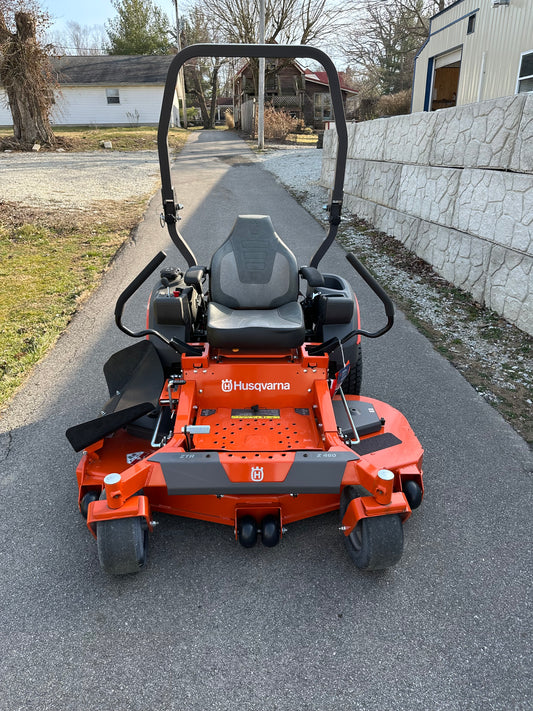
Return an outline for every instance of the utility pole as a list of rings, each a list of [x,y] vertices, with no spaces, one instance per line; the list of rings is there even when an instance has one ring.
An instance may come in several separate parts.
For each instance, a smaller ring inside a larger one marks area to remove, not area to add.
[[[178,84],[181,88],[182,97],[183,119],[183,127],[187,129],[187,116],[186,99],[184,73],[184,67],[182,67],[179,72],[178,77]],[[181,51],[181,37],[179,17],[178,6],[178,0],[174,0],[175,15],[176,23],[176,44],[178,51]],[[178,107],[179,105],[179,95],[178,97]],[[178,120],[179,118],[179,109],[178,111]]]
[[[264,149],[264,107],[265,85],[265,58],[260,56],[259,61],[258,99],[258,149]],[[259,44],[265,44],[265,0],[260,0]]]

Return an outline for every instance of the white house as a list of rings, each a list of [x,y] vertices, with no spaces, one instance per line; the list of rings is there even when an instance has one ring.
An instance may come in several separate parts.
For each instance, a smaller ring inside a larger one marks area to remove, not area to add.
[[[55,105],[51,118],[53,125],[77,126],[104,125],[154,125],[158,123],[166,75],[173,56],[119,56],[104,55],[100,56],[66,56],[52,59],[52,65],[60,88],[55,93]],[[0,89],[0,126],[12,126],[12,119],[5,92]],[[180,112],[183,107],[183,81],[176,87],[173,116],[173,125],[180,125]]]
[[[428,111],[508,96],[518,93],[533,91],[533,0],[458,0],[431,18],[428,38],[416,57],[413,87],[412,112]]]

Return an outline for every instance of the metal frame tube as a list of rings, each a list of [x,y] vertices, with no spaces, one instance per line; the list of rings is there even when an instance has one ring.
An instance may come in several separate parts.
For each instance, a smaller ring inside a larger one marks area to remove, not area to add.
[[[201,56],[205,57],[282,58],[308,58],[319,62],[327,72],[338,139],[335,176],[330,207],[330,228],[326,237],[310,261],[310,265],[316,267],[335,238],[340,220],[348,141],[346,123],[338,73],[331,59],[319,49],[304,45],[231,44],[197,44],[185,48],[175,56],[169,67],[163,97],[158,132],[158,149],[162,188],[162,196],[164,216],[170,236],[190,266],[198,264],[194,254],[177,229],[175,201],[171,175],[168,135],[175,89],[181,67],[189,60]]]

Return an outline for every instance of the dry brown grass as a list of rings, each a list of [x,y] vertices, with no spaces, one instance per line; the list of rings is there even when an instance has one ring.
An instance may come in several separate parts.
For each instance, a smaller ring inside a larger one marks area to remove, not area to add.
[[[101,143],[110,140],[115,151],[157,150],[157,127],[140,127],[74,128],[54,128],[55,143],[50,147],[43,146],[41,150],[54,150],[62,149],[68,152],[78,152],[103,150]],[[169,130],[169,145],[171,149],[177,151],[181,149],[187,140],[187,133],[185,129],[174,128]],[[0,133],[0,150],[24,150],[13,137],[12,132],[5,131]]]

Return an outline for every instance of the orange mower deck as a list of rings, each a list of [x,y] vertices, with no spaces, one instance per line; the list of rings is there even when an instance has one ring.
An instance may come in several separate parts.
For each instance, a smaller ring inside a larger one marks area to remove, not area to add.
[[[341,440],[325,376],[326,356],[309,358],[305,346],[295,355],[249,359],[232,353],[210,357],[206,346],[202,358],[183,356],[184,382],[169,393],[166,387],[160,400],[176,404],[175,435],[161,448],[150,447],[147,442],[122,431],[91,446],[83,456],[77,471],[80,496],[102,485],[106,474],[120,474],[120,480],[105,487],[106,499],[90,503],[87,521],[92,532],[97,522],[124,516],[142,515],[151,527],[152,513],[158,511],[235,526],[237,519],[247,514],[260,521],[268,514],[279,516],[282,525],[338,509],[341,489],[348,485],[360,485],[369,492],[367,497],[349,507],[343,521],[345,535],[349,535],[362,517],[399,513],[405,521],[411,510],[402,491],[402,480],[413,480],[422,486],[422,449],[404,416],[392,407],[375,399],[347,396],[348,403],[369,402],[383,423],[378,432],[362,437],[358,446],[349,447]],[[210,432],[190,435],[181,431],[189,425],[209,425]],[[393,472],[394,479],[383,479],[379,474],[384,470]],[[133,496],[142,489],[143,496]]]

